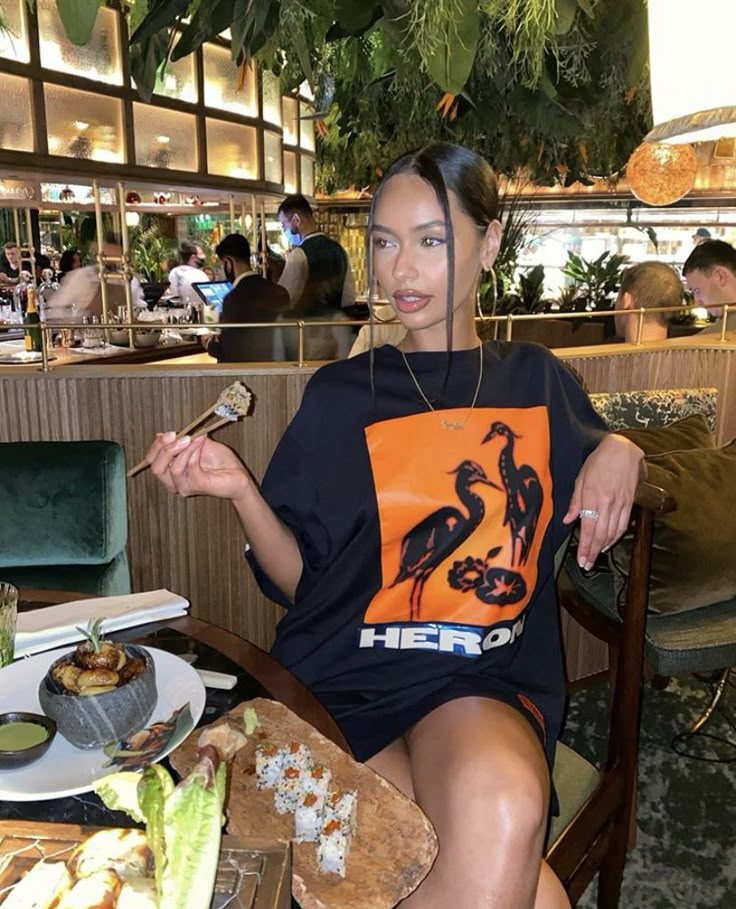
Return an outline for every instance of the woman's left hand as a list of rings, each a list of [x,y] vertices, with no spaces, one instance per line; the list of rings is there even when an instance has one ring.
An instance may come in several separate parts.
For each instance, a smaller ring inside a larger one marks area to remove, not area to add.
[[[586,460],[577,478],[568,510],[562,523],[570,524],[580,517],[581,523],[578,547],[578,564],[586,570],[590,570],[601,551],[605,551],[617,541],[627,529],[637,485],[643,474],[643,461],[644,453],[638,446],[621,436],[611,434],[605,438]]]

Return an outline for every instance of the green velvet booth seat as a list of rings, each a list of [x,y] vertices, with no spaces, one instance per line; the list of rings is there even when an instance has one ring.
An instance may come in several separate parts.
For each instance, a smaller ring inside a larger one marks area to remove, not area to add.
[[[58,589],[105,595],[129,593],[131,588],[129,567],[125,548],[127,537],[127,507],[124,456],[120,444],[103,440],[78,442],[22,442],[0,443],[0,500],[2,507],[0,526],[0,578],[25,588]]]

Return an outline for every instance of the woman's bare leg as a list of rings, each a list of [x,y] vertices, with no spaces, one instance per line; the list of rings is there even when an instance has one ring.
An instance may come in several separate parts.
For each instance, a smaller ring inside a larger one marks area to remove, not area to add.
[[[415,800],[408,749],[404,738],[399,738],[383,749],[365,763],[377,773],[392,784],[410,799]]]
[[[560,884],[548,868],[540,874],[549,792],[549,776],[544,752],[527,719],[508,705],[486,698],[464,698],[442,705],[420,721],[406,736],[413,787],[416,799],[437,829],[441,851],[430,873],[417,890],[402,903],[402,909],[446,909],[451,906],[473,909],[560,909],[570,906]],[[375,770],[381,765],[402,780],[402,751],[395,743],[376,756]]]

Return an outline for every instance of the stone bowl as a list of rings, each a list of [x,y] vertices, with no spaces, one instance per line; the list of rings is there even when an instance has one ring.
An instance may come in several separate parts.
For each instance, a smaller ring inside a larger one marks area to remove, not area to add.
[[[112,691],[90,695],[81,695],[65,692],[52,678],[51,672],[58,663],[69,658],[67,653],[52,664],[39,686],[39,701],[45,713],[56,722],[59,733],[77,748],[86,749],[97,748],[109,743],[121,741],[144,728],[152,713],[157,700],[154,659],[146,649],[132,645],[125,645],[126,654],[145,660],[145,667],[141,675]]]
[[[22,722],[35,724],[44,728],[46,732],[46,738],[37,744],[18,749],[0,749],[0,770],[13,769],[31,764],[45,754],[54,738],[57,730],[56,723],[48,717],[40,714],[23,711],[13,711],[0,714],[0,725]]]

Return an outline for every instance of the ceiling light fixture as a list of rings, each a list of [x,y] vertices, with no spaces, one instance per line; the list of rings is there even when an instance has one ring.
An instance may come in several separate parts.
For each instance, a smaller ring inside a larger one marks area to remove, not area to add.
[[[727,26],[733,21],[733,0],[699,0],[696,12],[691,0],[648,0],[651,89],[654,127],[646,137],[649,142],[685,143],[709,141],[736,134],[736,81],[733,77],[731,58],[733,39],[732,29]],[[698,70],[685,61],[707,60],[707,70]]]

